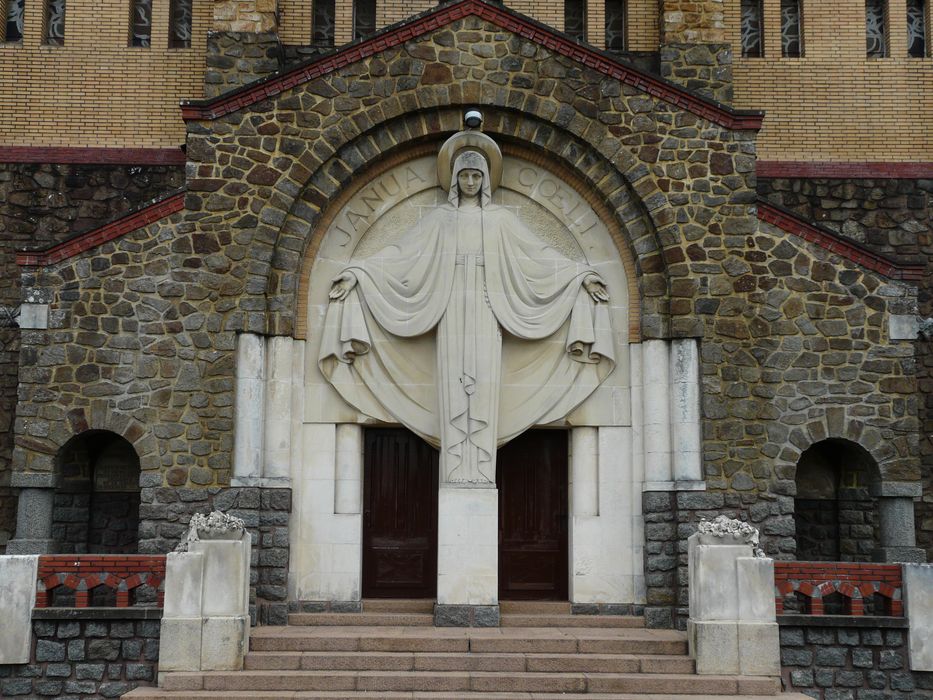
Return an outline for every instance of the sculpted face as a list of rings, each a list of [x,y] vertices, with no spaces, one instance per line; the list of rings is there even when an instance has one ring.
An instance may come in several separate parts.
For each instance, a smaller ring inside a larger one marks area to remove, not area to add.
[[[462,196],[470,197],[474,197],[480,192],[482,185],[483,175],[480,170],[467,168],[462,170],[458,174],[458,184],[459,190]]]

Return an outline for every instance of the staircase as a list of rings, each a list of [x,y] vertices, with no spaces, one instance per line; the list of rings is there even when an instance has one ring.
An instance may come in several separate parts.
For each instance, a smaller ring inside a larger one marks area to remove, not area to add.
[[[433,601],[372,601],[365,601],[361,613],[292,613],[287,627],[254,628],[243,672],[177,672],[164,674],[162,688],[138,688],[124,698],[276,698],[417,698],[439,700],[470,698],[478,700],[614,699],[619,700],[747,700],[780,694],[780,681],[775,678],[695,675],[683,632],[644,629],[642,617],[571,615],[569,603],[532,603],[502,602],[500,628],[433,628]],[[781,700],[806,700],[802,695],[783,695]]]

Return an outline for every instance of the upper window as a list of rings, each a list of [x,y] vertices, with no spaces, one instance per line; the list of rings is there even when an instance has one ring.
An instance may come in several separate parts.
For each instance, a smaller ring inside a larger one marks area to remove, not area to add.
[[[586,5],[585,0],[564,0],[564,32],[571,38],[577,41],[585,41],[586,37]]]
[[[618,52],[626,51],[626,4],[625,0],[606,0],[605,5],[605,43],[607,51]]]
[[[21,42],[23,37],[23,25],[25,0],[7,0],[6,7],[6,17],[3,40],[7,42]]]
[[[192,30],[192,0],[171,0],[170,7],[170,11],[169,44],[170,48],[190,48],[191,44]]]
[[[353,9],[353,34],[354,40],[359,40],[368,37],[375,33],[376,27],[376,4],[375,0],[354,0]]]
[[[65,0],[46,0],[45,27],[45,39],[44,43],[48,45],[61,46],[65,44],[65,16],[66,4]]]
[[[866,0],[866,53],[868,57],[888,57],[888,47],[886,25],[886,18],[887,4],[886,0]]]
[[[741,23],[740,28],[742,53],[742,57],[763,57],[763,29],[761,0],[741,0]]]
[[[925,0],[907,0],[907,23],[908,37],[907,44],[909,56],[918,58],[927,56],[927,39],[926,6]]]
[[[782,57],[795,58],[802,56],[801,15],[800,0],[781,0],[781,25]]]
[[[151,39],[152,0],[131,0],[131,29],[129,45],[135,47],[141,47],[146,48],[150,47]]]
[[[312,44],[320,46],[334,46],[335,37],[335,0],[315,0],[313,7],[312,32]]]

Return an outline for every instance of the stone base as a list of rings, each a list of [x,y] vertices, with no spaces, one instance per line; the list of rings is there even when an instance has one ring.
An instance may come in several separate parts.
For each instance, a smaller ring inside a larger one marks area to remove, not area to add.
[[[926,555],[925,550],[917,547],[882,547],[872,551],[872,560],[876,562],[903,563],[926,563]]]
[[[616,603],[572,603],[571,608],[571,614],[576,615],[594,615],[621,616],[644,615],[644,606],[640,605]]]
[[[56,543],[53,539],[23,539],[15,538],[7,542],[6,551],[6,555],[45,554],[55,553]]]
[[[286,610],[290,613],[358,613],[362,612],[362,601],[288,601]]]
[[[701,675],[730,675],[779,676],[781,671],[780,662],[779,629],[777,623],[766,623],[723,621],[696,621],[691,619],[686,623],[690,654],[696,660],[696,674]]]
[[[436,604],[434,614],[434,624],[438,627],[498,627],[500,623],[499,605],[448,605]]]

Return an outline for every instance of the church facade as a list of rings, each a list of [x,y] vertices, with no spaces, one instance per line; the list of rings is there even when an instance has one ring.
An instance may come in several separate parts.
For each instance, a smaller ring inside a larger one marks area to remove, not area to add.
[[[192,513],[219,509],[242,517],[255,535],[253,595],[259,621],[282,624],[289,609],[357,609],[363,597],[434,598],[437,621],[447,624],[497,625],[500,599],[569,600],[578,612],[636,613],[658,628],[682,624],[687,599],[684,543],[701,519],[726,513],[759,527],[765,552],[778,558],[918,561],[915,502],[924,498],[924,357],[917,322],[929,288],[929,263],[879,252],[761,196],[759,144],[766,113],[728,106],[724,55],[711,49],[718,18],[692,18],[709,36],[666,44],[662,77],[496,4],[464,0],[435,8],[346,46],[269,74],[231,58],[268,39],[264,20],[214,37],[209,60],[230,89],[180,106],[185,125],[184,185],[103,226],[16,256],[21,283],[17,393],[9,485],[17,496],[16,525],[6,553],[160,551],[173,549]],[[463,173],[478,173],[479,189],[471,193]],[[915,232],[918,248],[929,244],[930,228]]]

